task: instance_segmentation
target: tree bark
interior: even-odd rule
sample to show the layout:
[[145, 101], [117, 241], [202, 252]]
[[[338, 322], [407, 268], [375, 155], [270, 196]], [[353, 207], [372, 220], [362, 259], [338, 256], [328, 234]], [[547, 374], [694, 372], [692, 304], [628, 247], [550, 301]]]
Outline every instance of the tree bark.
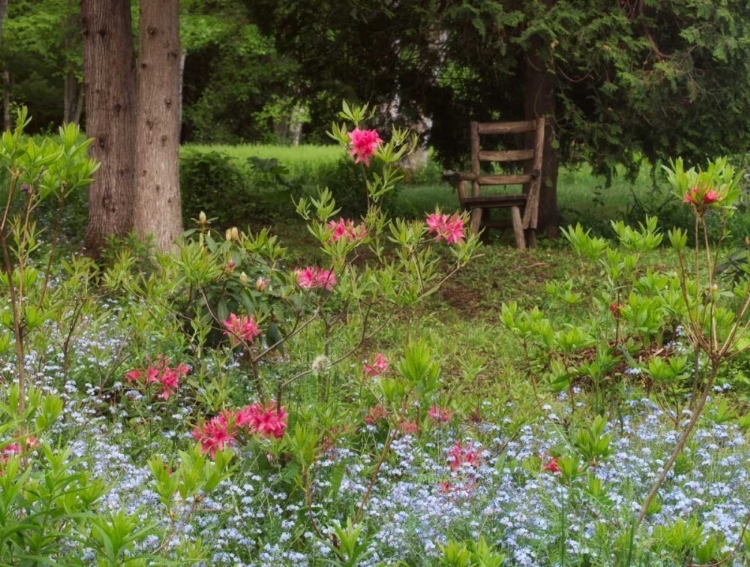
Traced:
[[69, 67], [64, 77], [63, 125], [73, 121], [76, 114], [79, 86], [78, 81], [74, 73], [70, 67], [70, 62], [69, 55], [73, 49], [74, 37], [78, 32], [77, 19], [73, 13], [73, 4], [72, 0], [67, 0], [67, 11], [66, 30], [64, 42], [64, 48], [66, 64]]
[[[10, 74], [7, 69], [3, 71], [3, 127], [5, 131], [10, 130], [12, 126], [10, 116]], [[8, 0], [0, 0], [0, 43], [2, 43], [3, 35], [2, 37], [5, 18], [7, 12]]]
[[[548, 72], [543, 53], [548, 48], [541, 39], [533, 43], [525, 59], [525, 116], [528, 121], [542, 116], [546, 117], [545, 137], [543, 155], [542, 180], [540, 195], [537, 231], [544, 233], [551, 238], [559, 236], [560, 217], [557, 200], [558, 157], [554, 142], [556, 126], [555, 112], [556, 108], [553, 75]], [[549, 7], [553, 6], [557, 0], [542, 0]]]
[[63, 125], [73, 121], [75, 115], [78, 91], [78, 83], [72, 71], [65, 74], [64, 84], [63, 119]]
[[136, 232], [142, 238], [152, 235], [157, 249], [164, 251], [173, 250], [176, 237], [183, 231], [179, 182], [179, 144], [181, 109], [180, 88], [179, 0], [140, 0], [140, 30], [139, 59], [137, 67], [138, 100], [136, 122], [136, 173], [134, 212]]
[[3, 81], [3, 127], [4, 131], [9, 131], [13, 128], [11, 112], [11, 76], [9, 70], [4, 70], [2, 74]]
[[134, 116], [135, 91], [133, 46], [130, 0], [81, 0], [81, 10], [83, 37], [84, 80], [83, 91], [86, 107], [86, 135], [95, 139], [91, 147], [91, 157], [101, 164], [94, 181], [89, 187], [89, 220], [85, 237], [85, 248], [95, 258], [109, 235], [125, 236], [133, 227], [133, 191], [135, 140]]
[[75, 112], [73, 117], [73, 121], [76, 125], [80, 125], [83, 110], [84, 106], [84, 93], [83, 88], [79, 88], [77, 96]]

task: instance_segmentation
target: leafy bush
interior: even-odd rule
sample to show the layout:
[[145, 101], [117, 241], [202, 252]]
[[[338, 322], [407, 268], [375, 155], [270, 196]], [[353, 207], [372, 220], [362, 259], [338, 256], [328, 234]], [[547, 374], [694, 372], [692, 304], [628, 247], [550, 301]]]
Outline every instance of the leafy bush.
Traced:
[[197, 219], [201, 211], [210, 211], [219, 218], [222, 225], [229, 226], [243, 222], [254, 210], [251, 197], [248, 191], [248, 172], [240, 167], [235, 160], [224, 153], [212, 152], [193, 152], [182, 155], [180, 162], [180, 179], [183, 216], [186, 225], [190, 224], [191, 219]]
[[[343, 158], [333, 164], [325, 164], [319, 168], [319, 177], [314, 181], [321, 188], [327, 188], [331, 193], [341, 211], [342, 216], [357, 218], [365, 214], [368, 206], [367, 191], [365, 180], [361, 166], [355, 164], [351, 159]], [[382, 209], [389, 214], [393, 212], [400, 187], [396, 186], [383, 198]], [[371, 168], [374, 174], [382, 175], [382, 165], [375, 163]]]
[[[420, 221], [388, 220], [379, 204], [400, 176], [396, 165], [412, 144], [404, 131], [384, 145], [372, 130], [358, 143], [344, 125], [336, 125], [332, 135], [366, 163], [368, 208], [361, 223], [340, 217], [329, 190], [298, 199], [296, 204], [319, 248], [316, 258], [297, 268], [271, 231], [216, 230], [204, 214], [180, 244], [179, 254], [150, 257], [148, 245], [126, 241], [112, 247], [103, 267], [77, 257], [52, 266], [49, 280], [42, 274], [48, 255], [39, 253], [33, 214], [39, 198], [87, 184], [92, 166], [70, 130], [61, 143], [69, 159], [60, 164], [57, 143], [28, 144], [20, 130], [4, 135], [0, 156], [10, 173], [36, 172], [28, 188], [14, 194], [0, 238], [6, 265], [0, 280], [0, 533], [0, 564], [145, 565], [415, 566], [630, 565], [745, 564], [750, 558], [750, 537], [746, 532], [750, 414], [718, 384], [717, 370], [730, 358], [741, 371], [750, 348], [747, 331], [749, 279], [712, 280], [714, 255], [687, 251], [685, 230], [662, 233], [652, 217], [636, 228], [613, 222], [614, 244], [575, 226], [564, 233], [580, 262], [569, 279], [547, 282], [549, 313], [508, 302], [499, 317], [488, 310], [464, 323], [469, 336], [458, 336], [440, 299], [442, 283], [476, 254], [477, 237], [464, 234], [464, 217], [434, 213]], [[703, 173], [676, 166], [669, 179], [706, 232], [712, 217], [732, 215], [737, 183], [730, 166], [720, 160]], [[277, 162], [257, 161], [253, 175], [262, 183], [286, 175]], [[341, 116], [363, 129], [366, 112], [345, 106]], [[483, 335], [483, 345], [470, 352], [461, 348]], [[534, 262], [550, 252], [539, 250], [526, 257]], [[660, 247], [668, 237], [674, 252]]]

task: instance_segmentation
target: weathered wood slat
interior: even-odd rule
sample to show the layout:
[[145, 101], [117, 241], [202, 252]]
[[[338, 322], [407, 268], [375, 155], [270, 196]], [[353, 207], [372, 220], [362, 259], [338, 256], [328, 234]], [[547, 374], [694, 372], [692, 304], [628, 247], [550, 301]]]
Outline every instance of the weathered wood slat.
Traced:
[[502, 185], [523, 184], [528, 183], [533, 179], [532, 175], [521, 174], [515, 175], [489, 175], [477, 174], [470, 172], [463, 172], [461, 173], [454, 173], [453, 178], [455, 182], [466, 181], [475, 181], [480, 185]]
[[511, 214], [514, 233], [517, 249], [525, 249], [526, 245], [524, 231], [522, 224], [521, 214], [519, 206], [512, 206], [511, 209]]
[[496, 162], [519, 161], [534, 159], [534, 150], [526, 150], [491, 151], [479, 151], [479, 161], [492, 161]]
[[536, 130], [537, 120], [531, 120], [529, 121], [507, 122], [500, 122], [478, 123], [478, 134], [501, 134], [524, 133]]
[[[541, 184], [541, 176], [539, 174], [529, 186], [529, 199], [523, 215], [523, 229], [536, 229], [538, 220], [538, 211], [540, 198]], [[533, 170], [541, 173], [543, 166], [543, 156], [545, 125], [545, 117], [540, 117], [536, 122], [535, 152], [534, 161], [532, 166]]]
[[527, 195], [523, 194], [516, 195], [490, 195], [475, 197], [471, 197], [464, 199], [463, 204], [466, 209], [481, 208], [504, 208], [519, 205], [524, 205], [527, 201]]
[[479, 176], [477, 180], [480, 185], [502, 185], [525, 184], [531, 182], [532, 178], [532, 175], [526, 175], [522, 174], [520, 175], [485, 175]]
[[[476, 176], [480, 175], [480, 162], [479, 155], [480, 149], [479, 126], [479, 122], [471, 122], [470, 129], [471, 153], [471, 172]], [[476, 177], [472, 179], [472, 196], [476, 197], [480, 195], [480, 187]], [[477, 223], [476, 219], [473, 219], [473, 224]]]

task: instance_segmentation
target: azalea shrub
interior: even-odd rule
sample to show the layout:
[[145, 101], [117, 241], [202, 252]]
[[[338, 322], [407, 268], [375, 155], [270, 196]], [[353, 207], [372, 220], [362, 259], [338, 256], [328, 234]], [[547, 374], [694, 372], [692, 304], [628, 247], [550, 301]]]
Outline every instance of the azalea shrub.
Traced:
[[[47, 254], [31, 254], [33, 203], [48, 166], [64, 153], [82, 188], [94, 167], [76, 144], [50, 150], [50, 160], [13, 199], [3, 239], [16, 247], [2, 285], [4, 334], [0, 373], [0, 564], [141, 565], [392, 565], [427, 566], [744, 564], [750, 559], [747, 414], [721, 369], [748, 346], [748, 276], [720, 280], [714, 276], [721, 235], [706, 235], [732, 215], [740, 178], [724, 160], [690, 171], [676, 160], [668, 172], [678, 201], [693, 213], [699, 249], [688, 252], [684, 231], [661, 232], [652, 217], [636, 228], [614, 222], [615, 243], [597, 238], [576, 226], [564, 232], [581, 266], [569, 277], [547, 282], [548, 299], [534, 310], [512, 302], [467, 324], [488, 335], [482, 352], [462, 352], [450, 317], [467, 314], [445, 306], [460, 285], [450, 282], [483, 253], [463, 214], [438, 211], [412, 222], [389, 218], [382, 205], [401, 175], [398, 163], [416, 144], [406, 131], [377, 132], [368, 128], [369, 110], [345, 105], [331, 134], [366, 186], [364, 215], [343, 215], [329, 190], [295, 201], [318, 250], [292, 256], [269, 229], [226, 228], [204, 210], [171, 256], [151, 256], [138, 244], [121, 243], [110, 251], [105, 267], [76, 257], [50, 264], [49, 278], [43, 277]], [[22, 127], [12, 142], [24, 146]], [[521, 253], [493, 248], [491, 255]]]

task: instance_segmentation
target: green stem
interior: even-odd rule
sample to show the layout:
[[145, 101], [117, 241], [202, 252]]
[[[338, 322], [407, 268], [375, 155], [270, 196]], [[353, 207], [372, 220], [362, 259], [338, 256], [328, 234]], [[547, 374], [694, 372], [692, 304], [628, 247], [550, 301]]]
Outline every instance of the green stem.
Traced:
[[656, 481], [655, 481], [642, 506], [636, 521], [636, 528], [641, 524], [646, 515], [650, 505], [674, 464], [676, 460], [683, 450], [697, 423], [702, 413], [711, 390], [718, 371], [718, 363], [712, 362], [711, 373], [707, 382], [704, 387], [698, 406], [693, 410], [691, 419], [685, 428], [678, 442]]
[[0, 231], [0, 247], [2, 251], [4, 265], [8, 280], [9, 291], [11, 298], [11, 305], [13, 320], [13, 328], [17, 361], [18, 380], [19, 392], [19, 412], [23, 413], [25, 409], [25, 381], [24, 358], [24, 345], [23, 328], [21, 320], [21, 315], [19, 311], [21, 298], [18, 296], [13, 280], [13, 268], [8, 250], [7, 243], [4, 231]]

